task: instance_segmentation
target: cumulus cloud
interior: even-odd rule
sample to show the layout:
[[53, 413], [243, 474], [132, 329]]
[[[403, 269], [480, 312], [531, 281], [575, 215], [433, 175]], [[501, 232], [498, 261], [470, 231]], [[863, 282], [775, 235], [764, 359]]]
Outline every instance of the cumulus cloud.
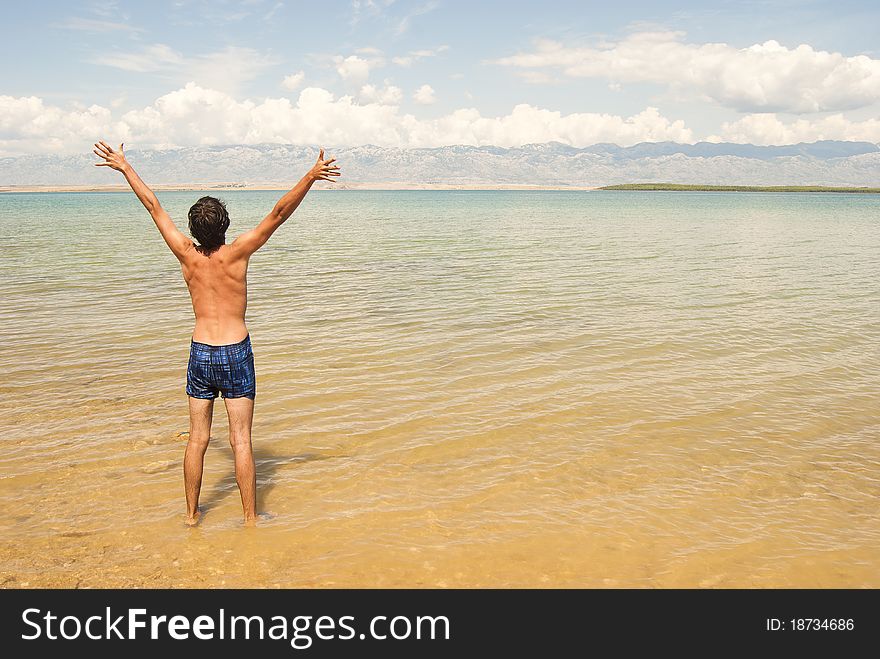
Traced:
[[387, 105], [398, 105], [402, 99], [403, 94], [400, 88], [390, 84], [387, 79], [383, 87], [378, 87], [371, 84], [365, 85], [360, 89], [359, 100], [363, 103], [377, 103]]
[[752, 114], [735, 121], [722, 124], [721, 134], [709, 136], [708, 141], [748, 143], [763, 145], [778, 145], [821, 140], [839, 140], [866, 141], [880, 144], [880, 119], [869, 119], [862, 121], [850, 121], [841, 114], [835, 114], [815, 120], [800, 119], [787, 123], [783, 122], [774, 114]]
[[[558, 141], [580, 147], [604, 141], [625, 145], [646, 141], [694, 142], [694, 134], [682, 121], [669, 119], [652, 106], [630, 117], [592, 113], [563, 113], [526, 104], [516, 105], [508, 115], [484, 116], [474, 108], [463, 108], [433, 119], [421, 119], [401, 111], [402, 91], [387, 80], [381, 85], [364, 84], [357, 94], [338, 97], [321, 88], [306, 87], [295, 100], [283, 97], [241, 101], [229, 94], [192, 83], [159, 98], [146, 107], [123, 112], [118, 105], [62, 108], [35, 97], [0, 96], [0, 155], [46, 152], [89, 152], [89, 145], [100, 137], [142, 148], [235, 143], [320, 143], [340, 145], [372, 144], [402, 147], [430, 147], [454, 144], [514, 146], [536, 142]], [[725, 124], [708, 140], [761, 144], [786, 144], [824, 139], [880, 141], [880, 119], [851, 120], [839, 113], [811, 120], [804, 118], [785, 122], [776, 115], [761, 112]]]
[[590, 113], [566, 114], [525, 104], [515, 106], [508, 115], [487, 117], [475, 109], [460, 109], [435, 119], [421, 119], [399, 111], [400, 90], [390, 85], [365, 90], [360, 102], [350, 95], [337, 97], [322, 88], [308, 87], [301, 91], [295, 103], [286, 97], [239, 101], [228, 94], [191, 83], [157, 99], [147, 107], [118, 114], [99, 106], [70, 111], [47, 105], [40, 98], [0, 96], [0, 151], [4, 154], [87, 151], [96, 138], [123, 141], [139, 148], [238, 143], [284, 143], [354, 145], [370, 143], [383, 146], [430, 147], [454, 144], [513, 146], [536, 142], [557, 141], [578, 146], [608, 141], [626, 145], [644, 141], [692, 141], [692, 132], [681, 122], [664, 117], [653, 107], [629, 117]]
[[356, 84], [362, 84], [368, 79], [371, 67], [376, 66], [380, 62], [376, 59], [364, 58], [357, 55], [353, 55], [346, 57], [339, 55], [332, 58], [337, 72], [343, 80]]
[[109, 109], [96, 105], [83, 110], [66, 110], [53, 106], [47, 106], [38, 96], [22, 97], [0, 96], [0, 155], [42, 152], [63, 152], [85, 147], [85, 136], [114, 132], [116, 127]]
[[287, 90], [292, 91], [298, 88], [303, 82], [305, 78], [305, 74], [303, 70], [287, 76], [282, 80], [282, 87]]
[[495, 60], [497, 64], [526, 69], [555, 69], [570, 77], [605, 78], [613, 82], [647, 82], [661, 84], [679, 93], [691, 94], [743, 112], [779, 112], [806, 113], [852, 109], [869, 105], [880, 100], [880, 60], [861, 55], [851, 57], [814, 49], [806, 43], [790, 49], [773, 40], [743, 48], [735, 48], [723, 43], [694, 44], [683, 42], [684, 32], [637, 32], [615, 42], [605, 42], [592, 46], [567, 46], [555, 41], [540, 40], [532, 52], [521, 53]]
[[[530, 143], [557, 141], [581, 147], [603, 141], [626, 145], [646, 141], [694, 142], [694, 134], [682, 121], [666, 118], [653, 106], [629, 117], [592, 113], [566, 114], [525, 104], [517, 105], [505, 116], [484, 116], [474, 108], [460, 109], [435, 119], [420, 119], [400, 111], [401, 90], [386, 81], [383, 86], [363, 85], [357, 98], [350, 95], [338, 97], [323, 89], [311, 87], [302, 90], [295, 102], [285, 97], [241, 101], [228, 94], [192, 83], [159, 98], [144, 108], [127, 111], [99, 106], [66, 109], [47, 104], [39, 97], [0, 96], [0, 155], [48, 152], [66, 153], [78, 151], [89, 154], [89, 145], [100, 137], [142, 148], [235, 143], [320, 143], [340, 145], [372, 144], [402, 147], [430, 147], [454, 144], [514, 146]], [[723, 124], [720, 131], [708, 140], [761, 144], [786, 144], [826, 139], [880, 141], [880, 119], [850, 120], [840, 113], [813, 120], [802, 119], [786, 122], [773, 114], [754, 114]]]
[[416, 122], [410, 125], [409, 141], [414, 145], [435, 146], [450, 144], [514, 146], [530, 143], [557, 141], [576, 146], [584, 146], [601, 142], [612, 142], [622, 145], [630, 145], [644, 141], [692, 141], [692, 134], [682, 121], [672, 121], [662, 116], [656, 108], [650, 107], [631, 117], [592, 113], [575, 113], [564, 115], [559, 112], [521, 104], [514, 107], [510, 114], [499, 117], [484, 117], [475, 109], [461, 109], [434, 120]]
[[423, 105], [428, 105], [436, 102], [435, 90], [429, 84], [423, 84], [414, 92], [413, 97], [416, 103]]

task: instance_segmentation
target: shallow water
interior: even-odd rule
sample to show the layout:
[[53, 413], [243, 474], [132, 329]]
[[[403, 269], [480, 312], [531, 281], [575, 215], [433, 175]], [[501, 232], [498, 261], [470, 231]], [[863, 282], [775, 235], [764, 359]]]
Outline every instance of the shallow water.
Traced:
[[[243, 530], [222, 405], [218, 400], [203, 489], [204, 521], [197, 530], [184, 529], [181, 461], [188, 421], [183, 385], [192, 317], [179, 266], [132, 195], [118, 193], [0, 194], [0, 428], [4, 451], [0, 455], [0, 582], [7, 586], [703, 586], [880, 586], [880, 405], [880, 198], [871, 195], [577, 192], [414, 192], [316, 191], [251, 263], [249, 324], [259, 373], [254, 432], [262, 525]], [[259, 221], [279, 192], [224, 192], [236, 234]], [[180, 226], [198, 191], [160, 195]]]

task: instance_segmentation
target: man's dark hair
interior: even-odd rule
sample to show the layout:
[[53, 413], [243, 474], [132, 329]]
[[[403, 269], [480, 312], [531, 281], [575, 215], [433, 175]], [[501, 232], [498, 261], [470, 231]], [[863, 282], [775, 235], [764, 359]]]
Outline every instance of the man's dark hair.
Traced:
[[224, 201], [210, 196], [206, 196], [199, 199], [190, 209], [188, 214], [190, 235], [198, 241], [200, 249], [204, 254], [209, 254], [216, 250], [225, 243], [225, 233], [229, 226], [229, 218]]

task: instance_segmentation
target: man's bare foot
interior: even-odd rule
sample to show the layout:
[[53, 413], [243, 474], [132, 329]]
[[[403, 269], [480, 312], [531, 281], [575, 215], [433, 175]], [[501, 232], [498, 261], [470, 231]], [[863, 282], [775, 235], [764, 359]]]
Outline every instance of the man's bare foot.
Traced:
[[273, 519], [277, 516], [273, 513], [269, 512], [262, 512], [251, 518], [245, 518], [244, 523], [244, 527], [256, 527], [258, 522], [268, 521]]
[[193, 516], [188, 516], [185, 521], [185, 525], [189, 527], [193, 527], [197, 526], [200, 520], [201, 516], [201, 511], [197, 510]]

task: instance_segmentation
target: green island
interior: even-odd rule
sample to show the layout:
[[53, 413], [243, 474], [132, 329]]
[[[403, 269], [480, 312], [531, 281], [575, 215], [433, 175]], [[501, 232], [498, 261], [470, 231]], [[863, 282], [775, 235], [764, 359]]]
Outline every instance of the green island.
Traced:
[[823, 192], [846, 193], [880, 193], [880, 187], [844, 187], [822, 186], [761, 186], [739, 185], [711, 185], [689, 184], [659, 183], [635, 183], [604, 186], [597, 189], [602, 190], [625, 190], [648, 191], [711, 191], [734, 192]]

